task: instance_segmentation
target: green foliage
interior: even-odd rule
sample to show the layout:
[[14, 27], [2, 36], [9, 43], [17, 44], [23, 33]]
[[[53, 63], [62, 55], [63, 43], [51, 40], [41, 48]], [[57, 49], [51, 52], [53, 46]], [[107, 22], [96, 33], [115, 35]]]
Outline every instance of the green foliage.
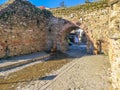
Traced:
[[43, 13], [41, 9], [37, 8], [34, 10], [35, 14], [39, 13], [40, 14], [42, 14]]
[[63, 8], [55, 9], [51, 10], [53, 14], [58, 15], [56, 16], [65, 15], [70, 15], [71, 13], [80, 12], [86, 12], [86, 11], [90, 12], [96, 10], [98, 10], [104, 8], [108, 6], [107, 0], [103, 0], [103, 1], [88, 3], [84, 4], [71, 7], [67, 8]]
[[2, 12], [4, 13], [0, 14], [0, 19], [2, 19], [6, 21], [9, 17], [10, 16], [11, 16], [15, 13], [17, 13], [15, 11], [9, 12], [11, 11], [5, 11], [7, 12]]
[[108, 2], [108, 0], [93, 0], [96, 2]]
[[48, 18], [51, 16], [52, 16], [52, 15], [51, 11], [44, 9], [42, 11], [45, 17]]
[[[52, 14], [50, 11], [46, 10], [42, 10], [33, 5], [27, 1], [17, 0], [15, 2], [10, 5], [7, 4], [8, 7], [4, 6], [4, 8], [2, 8], [0, 16], [0, 19], [6, 21], [10, 19], [13, 15], [18, 14], [19, 14], [18, 17], [21, 15], [22, 16], [27, 18], [31, 18], [32, 15], [33, 16], [37, 16], [37, 17], [41, 16], [45, 16], [45, 18], [49, 18]], [[8, 1], [7, 3], [9, 3]], [[32, 17], [33, 18], [35, 17]]]
[[7, 16], [11, 14], [9, 12], [5, 12], [0, 15], [0, 19], [7, 17]]

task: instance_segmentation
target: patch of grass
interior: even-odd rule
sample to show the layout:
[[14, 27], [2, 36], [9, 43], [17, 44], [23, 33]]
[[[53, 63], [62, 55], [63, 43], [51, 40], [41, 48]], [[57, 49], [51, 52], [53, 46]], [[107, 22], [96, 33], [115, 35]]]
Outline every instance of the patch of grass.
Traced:
[[107, 0], [103, 0], [103, 1], [88, 3], [84, 4], [71, 7], [65, 8], [51, 9], [51, 10], [54, 15], [59, 15], [57, 16], [64, 15], [62, 14], [68, 15], [72, 13], [79, 12], [84, 12], [88, 11], [89, 12], [97, 10], [108, 7], [108, 5]]

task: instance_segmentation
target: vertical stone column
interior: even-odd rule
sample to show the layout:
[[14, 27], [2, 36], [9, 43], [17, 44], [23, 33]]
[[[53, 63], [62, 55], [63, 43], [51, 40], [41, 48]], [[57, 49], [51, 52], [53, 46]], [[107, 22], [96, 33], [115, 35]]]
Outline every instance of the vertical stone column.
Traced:
[[111, 65], [112, 75], [111, 73], [112, 77], [112, 82], [113, 90], [120, 90], [120, 0], [110, 0], [110, 11], [109, 26], [109, 35], [110, 35], [109, 39], [110, 37], [109, 41], [110, 45], [109, 43], [109, 57]]

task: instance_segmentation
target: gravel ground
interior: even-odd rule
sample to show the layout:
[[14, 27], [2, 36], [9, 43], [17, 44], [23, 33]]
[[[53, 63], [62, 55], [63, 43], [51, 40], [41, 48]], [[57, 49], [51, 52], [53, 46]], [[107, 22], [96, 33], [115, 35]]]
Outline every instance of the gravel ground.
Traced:
[[62, 68], [61, 70], [55, 71], [57, 72], [59, 71], [59, 73], [55, 73], [56, 72], [49, 74], [52, 76], [56, 76], [52, 78], [54, 79], [47, 79], [32, 81], [29, 83], [23, 86], [24, 85], [18, 87], [17, 90], [109, 90], [111, 89], [110, 78], [110, 64], [107, 57], [105, 56], [83, 56], [85, 57], [75, 59], [71, 62]]
[[77, 63], [69, 70], [67, 71], [62, 75], [58, 78], [46, 88], [44, 89], [47, 90], [110, 90], [111, 87], [109, 79], [110, 73], [110, 65], [107, 59], [107, 57], [103, 56], [87, 56], [76, 60]]

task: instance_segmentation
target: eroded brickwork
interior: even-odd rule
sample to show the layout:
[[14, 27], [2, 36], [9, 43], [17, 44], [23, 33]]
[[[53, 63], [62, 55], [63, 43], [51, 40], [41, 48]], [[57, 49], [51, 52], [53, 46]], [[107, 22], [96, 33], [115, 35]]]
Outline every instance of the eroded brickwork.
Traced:
[[110, 32], [109, 30], [110, 38], [109, 43], [110, 41], [109, 48], [109, 56], [111, 65], [112, 75], [112, 83], [114, 90], [120, 90], [120, 1], [118, 0], [111, 0], [110, 5], [110, 18], [109, 22], [110, 20], [109, 26]]
[[[10, 2], [0, 7], [0, 58], [3, 57], [8, 56], [12, 56], [31, 53], [34, 52], [45, 50], [51, 50], [51, 48], [55, 48], [58, 50], [65, 51], [67, 47], [66, 39], [65, 38], [68, 33], [73, 29], [79, 27], [83, 29], [89, 37], [88, 37], [92, 42], [94, 46], [95, 50], [97, 47], [97, 43], [100, 39], [102, 42], [102, 49], [105, 54], [109, 52], [109, 60], [110, 59], [112, 74], [112, 83], [114, 90], [119, 90], [120, 88], [120, 14], [119, 16], [120, 10], [120, 1], [118, 0], [111, 0], [110, 3], [110, 7], [108, 7], [105, 3], [91, 4], [90, 5], [92, 6], [84, 6], [75, 8], [75, 7], [63, 9], [52, 10], [53, 14], [57, 17], [49, 16], [50, 13], [48, 13], [37, 8], [36, 7], [25, 0], [10, 0]], [[79, 22], [79, 25], [75, 23]], [[108, 44], [109, 46], [109, 51], [108, 50]], [[56, 18], [58, 17], [62, 17], [60, 18]]]
[[[108, 26], [109, 16], [109, 8], [105, 2], [99, 2], [101, 3], [96, 3], [84, 5], [68, 8], [59, 9], [55, 9], [51, 10], [56, 17], [64, 18], [65, 19], [70, 21], [74, 23], [75, 22], [79, 22], [80, 24], [80, 26], [79, 27], [83, 29], [89, 37], [92, 42], [94, 46], [94, 50], [97, 50], [98, 48], [97, 44], [100, 40], [102, 43], [102, 53], [103, 51], [106, 55], [108, 52], [108, 39], [109, 33], [108, 35], [108, 30], [109, 24]], [[72, 27], [71, 25], [70, 27]]]
[[17, 0], [11, 0], [11, 1], [2, 6], [1, 5], [0, 18], [0, 57], [13, 56], [17, 55], [26, 54], [39, 51], [45, 50], [46, 46], [46, 32], [47, 20], [47, 16], [44, 15], [44, 11], [42, 11], [27, 1]]

